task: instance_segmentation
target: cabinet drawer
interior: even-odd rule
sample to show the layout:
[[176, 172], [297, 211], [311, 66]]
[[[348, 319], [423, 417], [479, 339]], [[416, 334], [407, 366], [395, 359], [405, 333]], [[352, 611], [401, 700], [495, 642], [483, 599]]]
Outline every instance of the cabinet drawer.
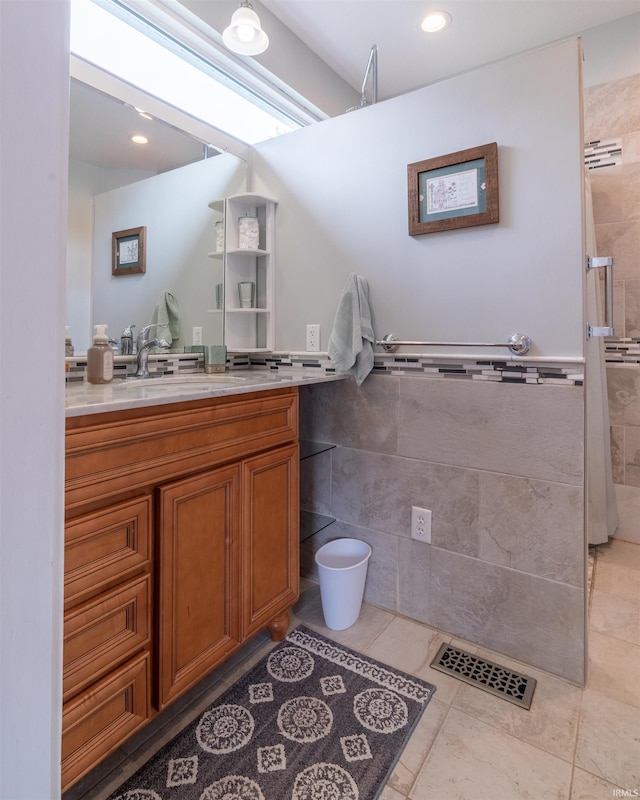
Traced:
[[145, 723], [150, 714], [149, 690], [150, 662], [149, 654], [145, 652], [133, 659], [64, 706], [63, 711], [62, 756], [62, 792], [68, 788]]
[[151, 622], [151, 577], [146, 574], [102, 595], [96, 600], [85, 603], [67, 614], [64, 621], [63, 678], [63, 700], [66, 701], [76, 693], [107, 673], [116, 665], [132, 656], [150, 642]]
[[66, 509], [89, 507], [127, 492], [144, 492], [146, 488], [183, 477], [275, 447], [297, 439], [298, 421], [297, 386], [266, 392], [196, 401], [67, 419], [65, 473]]
[[151, 554], [151, 497], [145, 496], [81, 516], [68, 522], [65, 528], [65, 611], [81, 601], [94, 596], [149, 566]]

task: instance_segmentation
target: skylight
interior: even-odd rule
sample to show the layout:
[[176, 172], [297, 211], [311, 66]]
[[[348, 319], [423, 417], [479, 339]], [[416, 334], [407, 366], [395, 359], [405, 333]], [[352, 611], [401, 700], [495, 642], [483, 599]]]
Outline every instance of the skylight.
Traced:
[[255, 144], [301, 127], [301, 124], [269, 105], [266, 101], [228, 79], [216, 68], [174, 40], [162, 42], [162, 34], [135, 16], [135, 26], [90, 0], [71, 0], [71, 53], [168, 104], [210, 125], [247, 144]]

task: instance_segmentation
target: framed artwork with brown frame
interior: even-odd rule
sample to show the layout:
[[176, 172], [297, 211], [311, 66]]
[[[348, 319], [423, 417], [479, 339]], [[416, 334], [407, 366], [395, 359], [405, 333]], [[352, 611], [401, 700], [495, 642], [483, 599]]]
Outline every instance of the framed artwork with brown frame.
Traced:
[[408, 165], [408, 188], [409, 232], [410, 236], [499, 222], [497, 142], [488, 144], [414, 163]]
[[146, 273], [146, 227], [139, 227], [112, 233], [112, 276]]

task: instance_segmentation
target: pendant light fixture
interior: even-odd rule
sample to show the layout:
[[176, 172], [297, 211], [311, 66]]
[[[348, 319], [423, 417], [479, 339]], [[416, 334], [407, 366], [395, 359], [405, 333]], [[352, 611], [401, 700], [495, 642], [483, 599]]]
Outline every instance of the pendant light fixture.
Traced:
[[267, 34], [262, 30], [259, 18], [248, 0], [243, 0], [239, 8], [232, 16], [230, 24], [223, 32], [222, 36], [224, 45], [233, 52], [243, 55], [256, 55], [266, 51], [269, 41]]

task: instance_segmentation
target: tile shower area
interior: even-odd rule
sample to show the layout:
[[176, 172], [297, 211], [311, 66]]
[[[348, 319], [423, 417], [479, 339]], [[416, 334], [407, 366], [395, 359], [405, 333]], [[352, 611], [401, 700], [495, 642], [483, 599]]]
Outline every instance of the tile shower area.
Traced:
[[600, 167], [590, 170], [598, 254], [614, 256], [614, 325], [617, 338], [607, 343], [607, 377], [611, 431], [613, 472], [621, 524], [616, 535], [629, 541], [640, 542], [640, 73], [624, 78], [585, 89], [585, 137], [587, 141], [615, 142], [621, 151], [614, 159], [605, 159]]
[[[388, 369], [370, 376], [359, 389], [350, 380], [301, 388], [301, 439], [331, 443], [337, 446], [301, 463], [301, 504], [309, 510], [334, 517], [336, 521], [301, 544], [302, 576], [317, 579], [313, 555], [327, 540], [347, 535], [367, 541], [372, 548], [364, 600], [579, 683], [584, 683], [586, 551], [583, 526], [583, 389], [575, 368], [529, 383], [521, 376], [515, 382], [475, 373], [483, 365], [467, 363], [470, 371], [423, 371], [400, 374]], [[432, 544], [428, 545], [410, 540], [411, 505], [432, 509]]]

